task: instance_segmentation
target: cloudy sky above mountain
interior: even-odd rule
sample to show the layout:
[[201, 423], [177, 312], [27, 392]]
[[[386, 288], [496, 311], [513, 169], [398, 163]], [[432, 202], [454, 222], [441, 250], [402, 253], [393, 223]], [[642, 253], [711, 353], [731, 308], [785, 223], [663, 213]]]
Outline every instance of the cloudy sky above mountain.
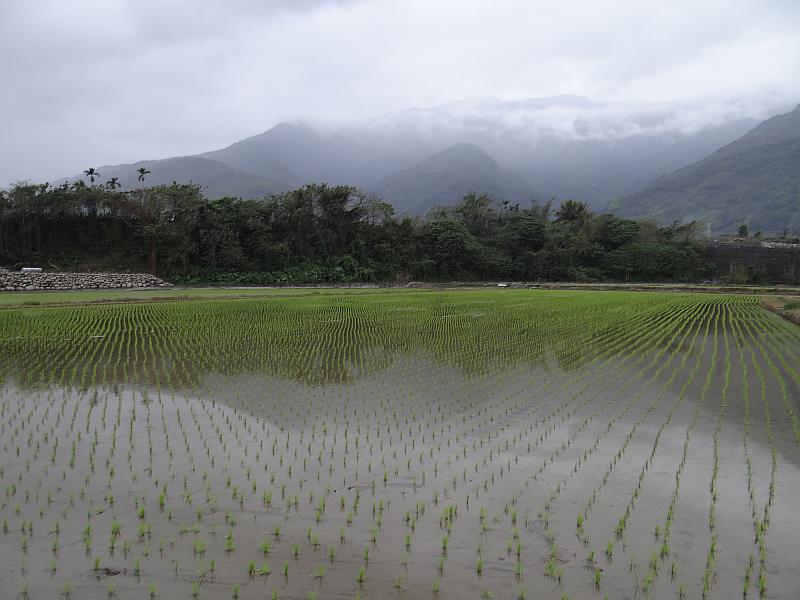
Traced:
[[[743, 116], [760, 118], [800, 100], [800, 3], [795, 0], [678, 0], [667, 2], [572, 0], [437, 0], [204, 0], [3, 0], [0, 13], [0, 187], [13, 181], [53, 179], [91, 166], [194, 153], [219, 147], [266, 129], [283, 120], [297, 118], [333, 123], [359, 120], [412, 107], [432, 107], [457, 99], [489, 96], [508, 101], [562, 94], [577, 94], [617, 106], [649, 107], [680, 106], [677, 128], [691, 130], [716, 121]], [[482, 99], [427, 112], [426, 120], [442, 114], [505, 110]], [[562, 113], [549, 116], [556, 123], [572, 118]]]

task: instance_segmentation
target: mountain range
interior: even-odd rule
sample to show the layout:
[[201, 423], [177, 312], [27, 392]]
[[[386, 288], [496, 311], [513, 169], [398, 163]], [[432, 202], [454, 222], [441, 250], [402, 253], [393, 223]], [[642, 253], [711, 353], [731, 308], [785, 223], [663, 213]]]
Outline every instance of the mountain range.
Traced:
[[762, 231], [766, 233], [800, 232], [800, 105], [791, 112], [768, 119], [740, 138], [714, 152], [704, 159], [659, 178], [639, 191], [610, 204], [609, 208], [618, 215], [637, 218], [646, 217], [662, 223], [677, 221], [698, 220], [710, 225], [715, 232], [735, 232], [741, 224], [748, 225], [750, 232]]
[[[744, 218], [767, 229], [771, 216], [755, 219], [754, 214], [773, 205], [765, 201], [749, 212], [742, 209], [749, 201], [744, 199], [730, 218], [720, 219], [715, 210], [698, 211], [699, 190], [688, 204], [678, 183], [691, 172], [702, 178], [709, 165], [693, 170], [720, 153], [730, 161], [753, 143], [747, 142], [738, 151], [725, 150], [754, 134], [765, 114], [745, 105], [732, 104], [719, 106], [643, 105], [598, 102], [579, 96], [558, 96], [509, 102], [488, 98], [473, 98], [424, 109], [411, 109], [355, 123], [330, 127], [299, 121], [281, 123], [265, 132], [204, 154], [97, 168], [103, 179], [117, 176], [125, 189], [137, 186], [136, 171], [141, 165], [151, 171], [147, 183], [193, 182], [202, 186], [207, 197], [231, 196], [259, 198], [313, 182], [350, 185], [378, 193], [401, 214], [423, 214], [436, 204], [454, 204], [468, 192], [485, 193], [496, 199], [527, 205], [533, 200], [580, 198], [598, 211], [609, 207], [623, 215], [651, 217], [661, 221], [692, 218], [712, 219], [721, 229]], [[792, 193], [791, 155], [785, 160], [787, 172], [779, 184], [758, 187], [763, 192], [781, 186], [781, 198]], [[757, 145], [762, 151], [791, 151], [783, 142]], [[752, 177], [729, 163], [731, 177]], [[771, 159], [766, 155], [751, 168]], [[742, 185], [743, 193], [752, 194], [752, 189]]]

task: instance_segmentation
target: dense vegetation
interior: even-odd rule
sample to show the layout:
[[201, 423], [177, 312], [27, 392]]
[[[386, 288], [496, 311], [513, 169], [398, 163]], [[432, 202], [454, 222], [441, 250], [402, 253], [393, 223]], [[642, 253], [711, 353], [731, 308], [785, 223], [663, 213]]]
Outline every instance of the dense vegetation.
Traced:
[[312, 185], [261, 200], [222, 199], [206, 200], [198, 186], [173, 183], [119, 192], [113, 179], [104, 186], [79, 183], [58, 186], [22, 184], [0, 194], [0, 266], [36, 265], [51, 269], [148, 270], [179, 282], [240, 283], [244, 284], [463, 279], [566, 280], [693, 280], [705, 276], [708, 269], [694, 235], [694, 225], [664, 227], [593, 213], [582, 202], [566, 201], [555, 211], [549, 204], [526, 207], [508, 203], [494, 203], [486, 196], [468, 195], [458, 206], [431, 210], [426, 218], [396, 218], [392, 207], [377, 197], [346, 186]]

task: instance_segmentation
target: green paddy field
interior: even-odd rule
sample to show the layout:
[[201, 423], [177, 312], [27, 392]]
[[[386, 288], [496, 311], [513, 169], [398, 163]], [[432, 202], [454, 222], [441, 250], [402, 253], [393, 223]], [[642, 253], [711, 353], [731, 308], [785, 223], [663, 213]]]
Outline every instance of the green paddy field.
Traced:
[[403, 598], [795, 598], [800, 585], [800, 519], [800, 330], [745, 295], [522, 290], [235, 290], [186, 291], [68, 293], [0, 296], [0, 577], [0, 598], [250, 599]]

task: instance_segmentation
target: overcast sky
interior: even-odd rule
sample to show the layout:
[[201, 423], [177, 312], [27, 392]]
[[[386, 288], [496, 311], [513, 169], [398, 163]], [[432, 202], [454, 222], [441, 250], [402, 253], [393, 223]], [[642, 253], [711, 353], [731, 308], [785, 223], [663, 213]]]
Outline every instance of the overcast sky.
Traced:
[[193, 153], [221, 147], [287, 119], [300, 118], [330, 122], [365, 118], [414, 106], [424, 107], [472, 96], [492, 96], [505, 100], [575, 93], [599, 100], [633, 102], [698, 102], [746, 99], [750, 104], [770, 108], [800, 101], [800, 0], [583, 0], [337, 0], [0, 0], [0, 186], [19, 180], [41, 181], [79, 172], [87, 167]]

